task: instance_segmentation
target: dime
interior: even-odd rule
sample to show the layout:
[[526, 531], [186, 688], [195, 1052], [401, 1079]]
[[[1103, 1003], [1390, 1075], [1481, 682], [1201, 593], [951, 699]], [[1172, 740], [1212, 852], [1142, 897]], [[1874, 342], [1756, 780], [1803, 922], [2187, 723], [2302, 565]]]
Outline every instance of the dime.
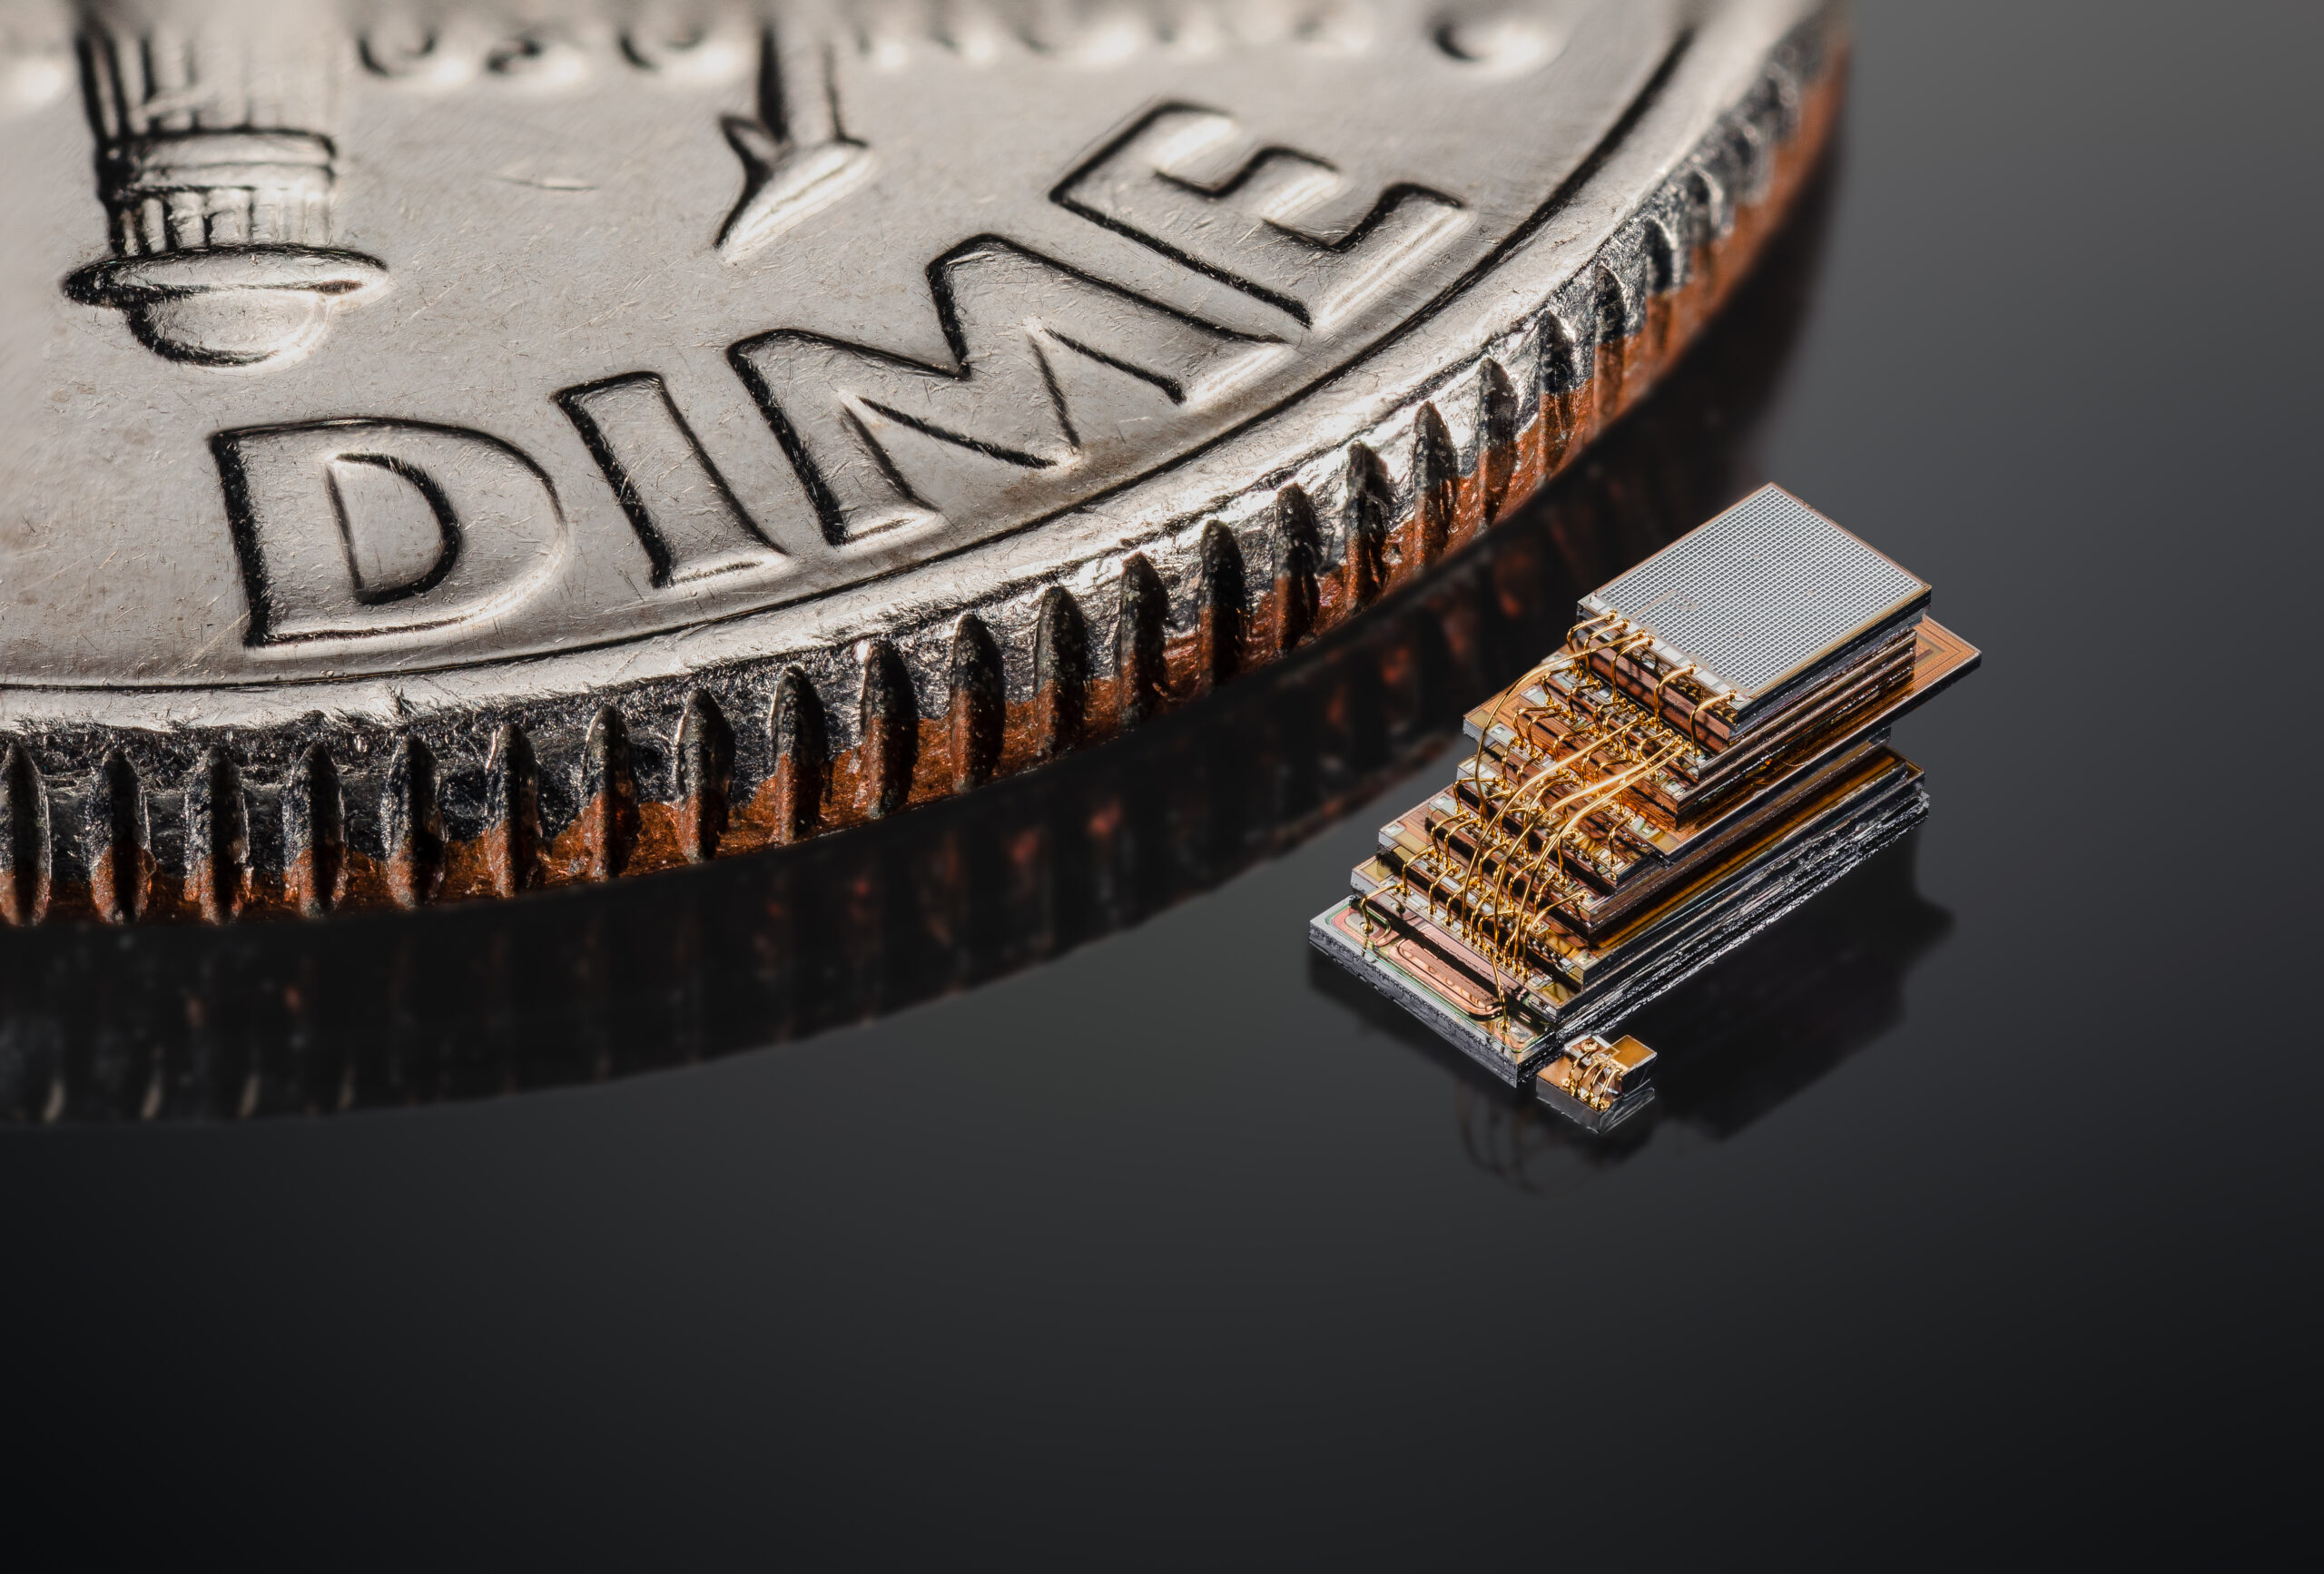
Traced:
[[1129, 728], [1347, 620], [1503, 516], [1634, 399], [1740, 275], [1822, 143], [1836, 107], [1843, 43], [1835, 8], [1812, 1], [1265, 4], [294, 7], [224, 0], [92, 0], [0, 12], [0, 111], [5, 128], [0, 559], [0, 913], [12, 922], [328, 913], [587, 882], [796, 840], [969, 789]]
[[[1662, 546], [1754, 485], [1758, 442], [1813, 287], [1830, 182], [1820, 173], [1745, 286], [1648, 400], [1592, 448], [1590, 460], [1417, 585], [1298, 657], [1256, 670], [1194, 709], [923, 814], [903, 814], [766, 857], [721, 860], [694, 876], [576, 889], [556, 901], [460, 904], [418, 921], [42, 926], [0, 943], [0, 1123], [239, 1118], [485, 1097], [691, 1065], [874, 1018], [1013, 974], [1132, 928], [1299, 845], [1442, 757], [1459, 717], [1561, 639], [1579, 595]], [[1728, 1048], [1702, 1058], [1728, 1119], [1735, 1090], [1780, 1065], [1824, 1067], [1813, 1045], [1837, 1028], [1861, 1038], [1870, 1012], [1899, 1010], [1896, 978], [1930, 937], [1909, 879], [1864, 874], [1886, 898], [1836, 897], [1850, 918], [1820, 920], [1821, 901], [1756, 941], [1742, 978], [1726, 962], [1640, 1018], [1649, 1043]], [[1453, 1064], [1439, 1039], [1320, 956], [1309, 980], [1418, 1052]], [[1659, 1079], [1664, 1112], [1693, 1118], [1686, 1071]], [[1488, 1099], [1476, 1114], [1502, 1122], [1511, 1106]]]

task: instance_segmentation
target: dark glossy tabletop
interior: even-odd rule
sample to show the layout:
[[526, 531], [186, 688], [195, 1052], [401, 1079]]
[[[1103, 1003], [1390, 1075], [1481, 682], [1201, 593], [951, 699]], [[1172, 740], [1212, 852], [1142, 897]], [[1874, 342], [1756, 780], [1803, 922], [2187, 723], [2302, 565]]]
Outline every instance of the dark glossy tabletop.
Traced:
[[[2308, 838], [2248, 776], [2304, 779], [2318, 576], [2315, 7], [1863, 4], [1841, 148], [1763, 271], [1668, 385], [1525, 517], [1342, 639], [1064, 768], [788, 855], [507, 909], [260, 931], [0, 934], [0, 1305], [15, 1526], [172, 1554], [200, 1545], [308, 1568], [853, 1566], [991, 1558], [1083, 1566], [1735, 1563], [1749, 1553], [1879, 1566], [2196, 1537], [2212, 1556], [2290, 1504], [2260, 1483], [2300, 1451], [2319, 1179]], [[1935, 801], [1925, 828], [1632, 1024], [1669, 1058], [1659, 1110], [1616, 1143], [1593, 1143], [1481, 1076], [1308, 950], [1304, 920], [1335, 897], [1383, 819], [1444, 775], [1459, 713], [1558, 642], [1575, 596], [1766, 478], [1780, 481], [1935, 585], [1935, 615], [1985, 650], [1985, 668], [1899, 729]]]

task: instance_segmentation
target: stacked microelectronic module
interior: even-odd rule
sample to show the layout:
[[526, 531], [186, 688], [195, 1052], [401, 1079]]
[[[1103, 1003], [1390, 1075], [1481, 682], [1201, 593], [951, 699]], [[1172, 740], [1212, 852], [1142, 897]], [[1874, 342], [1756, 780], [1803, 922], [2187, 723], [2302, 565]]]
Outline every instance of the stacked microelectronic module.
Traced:
[[1920, 769], [1886, 747], [1891, 723], [1976, 666], [1979, 653], [1925, 615], [1930, 586], [1784, 491], [1767, 487], [1583, 599], [1565, 645], [1466, 718], [1474, 750], [1445, 788], [1382, 829], [1377, 853], [1354, 870], [1354, 894], [1311, 921], [1312, 940], [1512, 1086], [1541, 1069], [1584, 1124], [1604, 1125], [1633, 1105], [1649, 1057], [1623, 1058], [1596, 1040], [1548, 1066], [1559, 1048], [1602, 1031], [1786, 913], [1911, 828], [1927, 811]]

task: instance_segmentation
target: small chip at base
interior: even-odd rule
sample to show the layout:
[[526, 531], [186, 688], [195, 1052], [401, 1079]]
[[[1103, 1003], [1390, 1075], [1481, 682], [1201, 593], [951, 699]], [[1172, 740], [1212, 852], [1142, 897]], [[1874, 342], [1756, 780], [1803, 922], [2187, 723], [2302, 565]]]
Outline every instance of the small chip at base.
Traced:
[[1534, 1083], [1538, 1098], [1594, 1133], [1606, 1132], [1649, 1102], [1653, 1096], [1652, 1078], [1656, 1052], [1636, 1038], [1625, 1034], [1611, 1043], [1596, 1034], [1585, 1034], [1570, 1041], [1537, 1073]]

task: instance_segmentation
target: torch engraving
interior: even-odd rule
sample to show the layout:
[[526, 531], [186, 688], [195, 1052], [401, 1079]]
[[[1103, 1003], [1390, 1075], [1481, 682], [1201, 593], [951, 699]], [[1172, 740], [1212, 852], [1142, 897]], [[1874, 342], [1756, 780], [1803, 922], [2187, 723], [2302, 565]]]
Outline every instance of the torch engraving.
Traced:
[[331, 247], [336, 80], [343, 43], [328, 7], [268, 7], [254, 0], [89, 0], [82, 9], [80, 42], [89, 115], [98, 143], [97, 170], [114, 257], [74, 274], [64, 288], [73, 300], [123, 310], [138, 339], [161, 356], [202, 367], [251, 367], [281, 360], [309, 349], [325, 334], [332, 310], [383, 286], [387, 271], [376, 259]]

